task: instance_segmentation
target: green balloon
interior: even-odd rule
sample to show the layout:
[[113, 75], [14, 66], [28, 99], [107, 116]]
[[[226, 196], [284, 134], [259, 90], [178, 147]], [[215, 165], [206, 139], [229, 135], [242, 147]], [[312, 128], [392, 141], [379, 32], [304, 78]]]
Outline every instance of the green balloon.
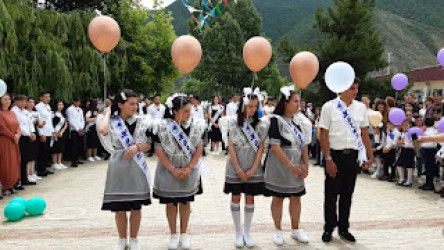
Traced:
[[16, 202], [17, 202], [23, 205], [24, 207], [26, 203], [26, 200], [24, 198], [20, 197], [16, 197], [12, 199], [11, 199], [9, 203], [10, 204]]
[[26, 207], [26, 212], [30, 215], [39, 215], [43, 213], [43, 212], [46, 208], [46, 204], [45, 200], [39, 197], [36, 197], [29, 199], [26, 203], [25, 209]]
[[14, 202], [7, 205], [4, 210], [4, 215], [8, 220], [13, 222], [16, 221], [20, 220], [24, 215], [25, 213], [25, 206], [24, 206], [18, 202]]

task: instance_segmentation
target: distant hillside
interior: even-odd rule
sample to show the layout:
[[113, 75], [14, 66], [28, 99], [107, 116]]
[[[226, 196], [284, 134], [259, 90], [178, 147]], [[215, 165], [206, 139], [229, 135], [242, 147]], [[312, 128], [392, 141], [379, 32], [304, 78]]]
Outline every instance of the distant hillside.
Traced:
[[[380, 30], [382, 36], [386, 41], [386, 52], [392, 53], [392, 71], [398, 71], [436, 64], [436, 52], [444, 46], [444, 0], [377, 0], [376, 17], [375, 23]], [[313, 27], [315, 11], [319, 8], [325, 8], [331, 5], [333, 0], [254, 0], [254, 4], [263, 17], [263, 33], [272, 39], [274, 47], [278, 44], [280, 39], [285, 36], [289, 37], [295, 44], [313, 44], [318, 33]], [[178, 35], [186, 33], [188, 29], [186, 20], [190, 17], [189, 12], [182, 6], [181, 2], [175, 2], [166, 9], [172, 11], [174, 19], [173, 24]], [[281, 63], [280, 67], [283, 74], [287, 75], [288, 68]]]

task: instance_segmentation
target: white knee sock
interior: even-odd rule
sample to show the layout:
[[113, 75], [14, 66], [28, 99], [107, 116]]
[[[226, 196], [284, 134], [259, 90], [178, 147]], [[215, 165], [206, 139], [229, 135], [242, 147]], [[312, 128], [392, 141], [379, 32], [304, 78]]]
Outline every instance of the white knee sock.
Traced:
[[250, 233], [250, 228], [254, 212], [254, 204], [250, 204], [252, 205], [245, 205], [244, 210], [244, 233], [247, 235], [251, 234]]
[[399, 176], [399, 182], [401, 182], [405, 181], [404, 173], [404, 169], [405, 168], [401, 167], [398, 166], [397, 168]]
[[231, 212], [233, 220], [234, 226], [235, 224], [236, 234], [238, 235], [242, 235], [241, 221], [240, 208], [240, 204], [232, 203], [231, 204]]
[[407, 183], [410, 184], [412, 183], [413, 175], [413, 168], [408, 168], [407, 171]]

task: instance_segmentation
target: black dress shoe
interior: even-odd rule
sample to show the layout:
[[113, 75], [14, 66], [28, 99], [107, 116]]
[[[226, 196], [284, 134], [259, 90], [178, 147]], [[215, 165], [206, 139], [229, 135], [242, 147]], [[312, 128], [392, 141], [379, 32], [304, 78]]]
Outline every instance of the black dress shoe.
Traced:
[[391, 182], [396, 182], [396, 179], [394, 178], [388, 178], [388, 180], [386, 181]]
[[339, 234], [341, 238], [346, 240], [350, 242], [356, 242], [356, 240], [354, 236], [349, 232], [347, 231], [342, 231], [344, 232], [339, 232]]
[[47, 175], [51, 175], [55, 173], [51, 171], [46, 171]]
[[76, 164], [71, 164], [71, 167], [77, 168], [79, 166]]
[[322, 241], [325, 242], [330, 242], [332, 239], [332, 233], [330, 232], [324, 232], [322, 236]]
[[14, 189], [17, 190], [24, 190], [24, 187], [20, 186], [14, 186]]
[[153, 153], [147, 153], [149, 154], [146, 156], [151, 157], [153, 156]]
[[47, 175], [47, 173], [45, 172], [40, 172], [42, 173], [38, 173], [36, 174], [40, 177], [46, 177]]
[[26, 181], [27, 182], [23, 182], [22, 185], [30, 186], [31, 185], [35, 185], [38, 183], [34, 182]]
[[429, 185], [424, 185], [418, 188], [422, 189], [420, 190], [429, 191], [434, 190], [434, 187]]
[[84, 164], [84, 162], [78, 161], [76, 163], [77, 165], [82, 164]]

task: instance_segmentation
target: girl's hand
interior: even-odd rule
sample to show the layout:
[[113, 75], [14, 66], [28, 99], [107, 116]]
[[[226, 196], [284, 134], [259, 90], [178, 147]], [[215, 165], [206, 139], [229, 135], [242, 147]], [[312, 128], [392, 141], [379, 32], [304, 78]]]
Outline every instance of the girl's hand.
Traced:
[[308, 171], [309, 173], [308, 167], [305, 167], [303, 170], [301, 176], [300, 174], [300, 178], [305, 179], [308, 175]]
[[239, 168], [237, 171], [237, 173], [242, 182], [246, 182], [248, 179], [248, 178], [244, 171]]
[[301, 165], [299, 164], [290, 164], [290, 170], [293, 176], [300, 176], [302, 173], [301, 169]]
[[173, 168], [171, 171], [171, 172], [176, 179], [184, 179], [185, 177], [183, 171], [181, 169]]
[[18, 143], [20, 138], [20, 134], [16, 134], [14, 137], [14, 140], [17, 145]]
[[185, 176], [182, 178], [186, 178], [189, 177], [193, 170], [190, 166], [188, 166], [186, 167], [180, 170], [182, 170], [182, 174]]
[[250, 178], [254, 175], [255, 171], [252, 171], [254, 170], [250, 168], [250, 169], [245, 173], [248, 180]]
[[133, 158], [136, 154], [138, 151], [138, 149], [136, 145], [133, 145], [126, 149], [126, 151], [124, 155], [124, 158], [128, 160]]

